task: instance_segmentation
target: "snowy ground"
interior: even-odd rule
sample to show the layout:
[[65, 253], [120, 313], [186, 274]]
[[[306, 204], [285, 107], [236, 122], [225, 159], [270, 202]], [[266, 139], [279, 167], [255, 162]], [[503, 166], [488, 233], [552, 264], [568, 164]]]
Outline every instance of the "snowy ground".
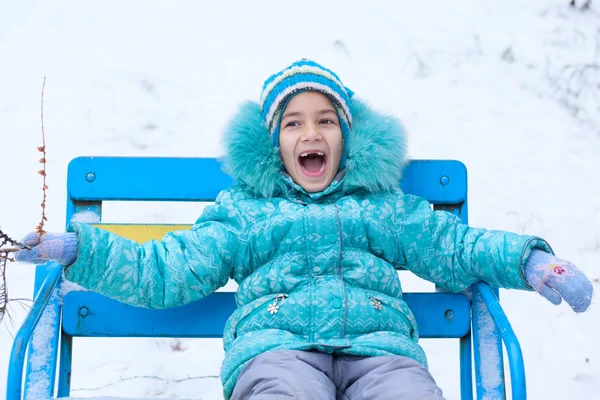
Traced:
[[[584, 13], [568, 8], [569, 0], [440, 1], [368, 1], [321, 2], [314, 0], [299, 2], [209, 2], [106, 1], [98, 3], [26, 0], [0, 3], [0, 169], [4, 183], [0, 190], [0, 227], [18, 239], [33, 229], [39, 219], [40, 179], [36, 173], [40, 138], [40, 93], [43, 76], [47, 76], [45, 114], [48, 155], [48, 231], [64, 230], [66, 165], [78, 155], [220, 156], [219, 133], [238, 103], [245, 99], [257, 99], [265, 77], [301, 57], [310, 57], [336, 71], [351, 89], [381, 110], [399, 115], [409, 131], [411, 157], [461, 159], [469, 168], [471, 225], [539, 235], [550, 241], [558, 255], [574, 262], [600, 287], [600, 124], [600, 4]], [[222, 399], [218, 376], [222, 353], [220, 340], [75, 340], [73, 397], [110, 396]], [[600, 398], [600, 305], [594, 304], [589, 312], [577, 316], [565, 305], [555, 307], [536, 294], [502, 290], [502, 301], [523, 346], [530, 399]], [[432, 372], [449, 399], [458, 399], [458, 344], [453, 341], [424, 341]], [[109, 221], [191, 222], [199, 215], [199, 207], [144, 207], [128, 204], [104, 208]], [[0, 326], [0, 393], [5, 393], [7, 366], [13, 336], [26, 314], [17, 308], [11, 313], [16, 321]], [[7, 274], [11, 298], [32, 296], [33, 267], [12, 263]], [[431, 287], [404, 274], [405, 287], [419, 291]]]

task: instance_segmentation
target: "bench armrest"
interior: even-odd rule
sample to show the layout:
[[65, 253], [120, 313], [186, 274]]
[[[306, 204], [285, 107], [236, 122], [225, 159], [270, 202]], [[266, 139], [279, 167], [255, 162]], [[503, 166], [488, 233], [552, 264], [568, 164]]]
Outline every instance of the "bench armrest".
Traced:
[[498, 327], [508, 355], [511, 378], [512, 399], [517, 400], [526, 399], [526, 386], [524, 364], [520, 345], [507, 317], [496, 296], [488, 284], [481, 282], [474, 285], [475, 295], [480, 294], [496, 326]]
[[34, 331], [51, 299], [52, 295], [59, 284], [62, 276], [62, 266], [57, 263], [53, 262], [48, 265], [48, 274], [36, 297], [32, 307], [23, 324], [15, 337], [9, 362], [9, 368], [7, 386], [7, 400], [21, 400], [23, 370], [25, 362], [25, 353]]

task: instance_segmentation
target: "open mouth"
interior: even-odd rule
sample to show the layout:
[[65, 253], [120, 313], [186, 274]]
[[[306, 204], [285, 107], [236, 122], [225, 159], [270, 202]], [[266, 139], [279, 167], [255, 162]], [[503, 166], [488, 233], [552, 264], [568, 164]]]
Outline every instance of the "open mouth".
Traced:
[[325, 153], [320, 151], [308, 151], [300, 154], [298, 161], [304, 174], [310, 177], [320, 177], [325, 173], [327, 164], [327, 157]]

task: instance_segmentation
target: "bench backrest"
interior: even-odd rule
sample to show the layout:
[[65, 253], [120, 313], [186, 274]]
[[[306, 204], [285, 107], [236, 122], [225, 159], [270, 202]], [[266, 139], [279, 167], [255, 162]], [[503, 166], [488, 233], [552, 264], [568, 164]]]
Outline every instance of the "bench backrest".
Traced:
[[[73, 160], [69, 165], [67, 185], [69, 198], [67, 221], [76, 211], [89, 210], [102, 217], [102, 203], [108, 201], [213, 201], [220, 191], [232, 185], [232, 179], [223, 172], [218, 160], [210, 158], [145, 158], [81, 157]], [[236, 307], [233, 293], [218, 292], [192, 304], [165, 310], [149, 310], [126, 305], [91, 292], [72, 292], [65, 296], [62, 313], [62, 331], [70, 336], [139, 337], [221, 337], [225, 323]], [[458, 161], [413, 160], [406, 168], [400, 184], [404, 192], [421, 196], [431, 202], [435, 208], [445, 209], [457, 214], [466, 222], [467, 179], [465, 166]], [[470, 332], [470, 303], [464, 296], [450, 293], [407, 293], [404, 297], [416, 316], [421, 338], [461, 338]], [[191, 225], [122, 224], [98, 224], [97, 226], [141, 242], [153, 239], [160, 240], [166, 232], [177, 229], [188, 229]]]

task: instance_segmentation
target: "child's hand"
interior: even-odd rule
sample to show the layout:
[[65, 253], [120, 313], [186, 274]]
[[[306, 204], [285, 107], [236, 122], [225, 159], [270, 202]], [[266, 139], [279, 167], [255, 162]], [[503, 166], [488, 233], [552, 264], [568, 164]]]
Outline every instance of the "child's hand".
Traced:
[[[22, 250], [15, 253], [15, 260], [20, 262], [41, 264], [51, 260], [56, 261], [63, 265], [70, 265], [76, 260], [77, 254], [77, 237], [75, 233], [69, 232], [65, 233], [47, 233], [43, 234], [39, 244], [30, 250]], [[21, 242], [28, 246], [32, 246], [36, 244], [38, 240], [38, 233], [29, 233]]]
[[525, 265], [524, 271], [527, 282], [531, 287], [555, 305], [561, 304], [562, 297], [570, 305], [575, 312], [584, 312], [590, 305], [593, 292], [592, 284], [582, 272], [570, 262], [557, 258], [552, 255], [540, 250], [534, 249]]

